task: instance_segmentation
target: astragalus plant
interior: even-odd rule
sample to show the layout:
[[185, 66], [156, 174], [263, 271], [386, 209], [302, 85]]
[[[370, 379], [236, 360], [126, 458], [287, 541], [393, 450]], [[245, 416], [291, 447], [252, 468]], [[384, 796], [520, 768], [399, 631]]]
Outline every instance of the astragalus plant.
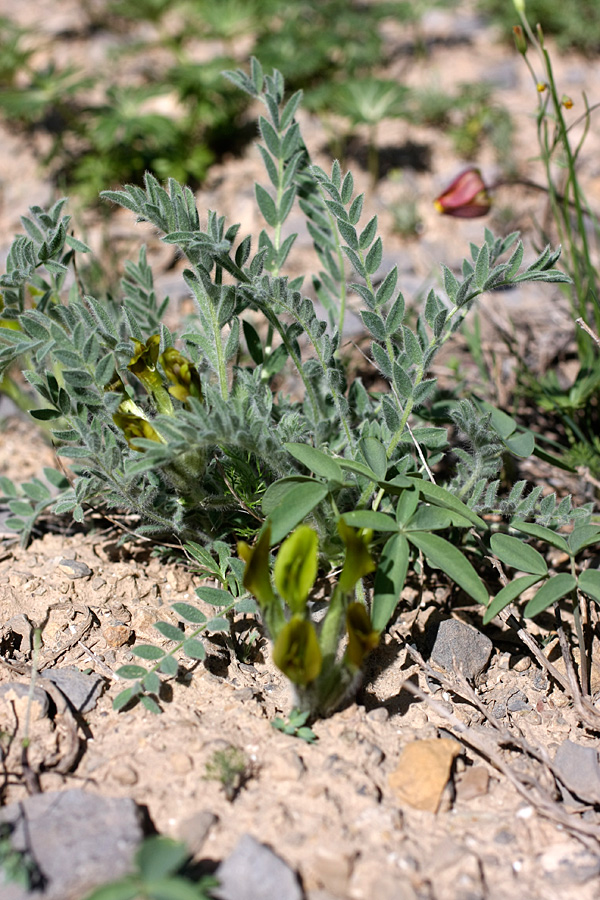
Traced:
[[[192, 540], [209, 555], [212, 547], [244, 537], [245, 588], [256, 594], [275, 643], [275, 660], [297, 685], [312, 711], [327, 712], [338, 702], [393, 613], [412, 557], [438, 568], [479, 601], [487, 604], [490, 595], [470, 561], [475, 546], [468, 536], [473, 528], [485, 537], [487, 509], [522, 518], [534, 516], [540, 496], [519, 489], [504, 500], [497, 498], [502, 452], [519, 449], [492, 419], [465, 453], [449, 490], [438, 484], [432, 470], [448, 450], [448, 429], [429, 426], [421, 415], [437, 389], [430, 370], [436, 355], [483, 292], [530, 281], [565, 281], [554, 266], [559, 254], [548, 249], [523, 270], [524, 249], [515, 233], [498, 240], [487, 230], [481, 247], [472, 247], [459, 275], [443, 266], [443, 295], [430, 291], [414, 328], [409, 325], [396, 269], [380, 274], [383, 252], [376, 216], [363, 215], [364, 195], [354, 193], [353, 177], [334, 162], [330, 174], [312, 165], [295, 118], [302, 94], [285, 99], [283, 78], [277, 71], [266, 77], [255, 59], [249, 76], [241, 71], [227, 73], [232, 81], [263, 104], [259, 146], [267, 176], [266, 186], [256, 184], [256, 200], [267, 226], [257, 235], [243, 235], [215, 211], [198, 211], [193, 192], [170, 179], [164, 187], [149, 173], [144, 188], [131, 186], [102, 195], [154, 227], [187, 260], [183, 278], [195, 302], [195, 311], [175, 334], [162, 322], [167, 302], [157, 297], [143, 247], [136, 262], [128, 262], [119, 297], [100, 301], [86, 292], [73, 261], [88, 248], [70, 235], [63, 200], [47, 211], [34, 207], [12, 247], [2, 281], [1, 372], [20, 362], [40, 404], [31, 414], [50, 423], [58, 455], [71, 460], [72, 485], [59, 484], [53, 509], [84, 520], [86, 508], [124, 510], [139, 517], [138, 533]], [[330, 610], [319, 630], [311, 622], [309, 600], [313, 582], [293, 566], [282, 583], [275, 563], [277, 605], [260, 597], [251, 569], [258, 559], [265, 590], [271, 550], [307, 518], [313, 530], [294, 533], [312, 570], [341, 567]], [[370, 358], [389, 386], [386, 392], [370, 393], [357, 377], [349, 384], [342, 340], [345, 314], [350, 295], [371, 338]], [[284, 272], [296, 235], [284, 236], [284, 225], [295, 203], [303, 212], [322, 266], [311, 280], [319, 305], [302, 292], [302, 278], [288, 279]], [[28, 501], [50, 491], [41, 482], [23, 495], [4, 481], [15, 528], [28, 528], [37, 510]], [[338, 645], [348, 633], [347, 670], [331, 681], [327, 667], [339, 665]], [[482, 415], [462, 408], [460, 425], [475, 434]], [[564, 505], [545, 513], [553, 528], [572, 516]], [[374, 568], [374, 597], [370, 618], [364, 578]], [[293, 400], [286, 391], [286, 376], [292, 374], [302, 387]], [[361, 554], [364, 564], [348, 575], [347, 556]], [[272, 387], [282, 372], [284, 389]]]

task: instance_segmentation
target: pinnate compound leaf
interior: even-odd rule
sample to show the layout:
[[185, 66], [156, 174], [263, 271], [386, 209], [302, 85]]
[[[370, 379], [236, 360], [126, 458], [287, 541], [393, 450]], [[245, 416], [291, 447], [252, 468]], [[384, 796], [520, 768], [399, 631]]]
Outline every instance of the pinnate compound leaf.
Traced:
[[600, 544], [600, 526], [591, 525], [581, 525], [574, 528], [567, 540], [570, 554], [574, 556], [582, 549], [588, 546], [596, 544]]
[[395, 533], [389, 539], [383, 549], [375, 575], [374, 592], [371, 611], [371, 617], [373, 629], [380, 632], [384, 630], [391, 618], [399, 602], [408, 567], [409, 555], [409, 546], [405, 537]]
[[135, 646], [132, 650], [133, 655], [146, 660], [156, 660], [161, 659], [165, 655], [165, 651], [153, 645], [140, 644]]
[[215, 617], [207, 620], [205, 627], [209, 633], [226, 633], [230, 631], [230, 623], [225, 617]]
[[507, 606], [511, 603], [526, 590], [536, 584], [541, 578], [537, 575], [527, 575], [515, 579], [502, 588], [486, 609], [483, 619], [483, 625], [487, 624]]
[[544, 526], [541, 526], [534, 523], [520, 521], [513, 519], [510, 524], [512, 529], [519, 531], [532, 537], [540, 539], [566, 553], [571, 553], [567, 540], [561, 535]]
[[596, 569], [586, 569], [579, 575], [577, 588], [600, 604], [600, 570]]
[[176, 626], [170, 623], [162, 621], [153, 624], [153, 628], [169, 640], [180, 642], [184, 636], [183, 632]]
[[394, 519], [386, 514], [371, 510], [366, 509], [364, 510], [356, 510], [344, 513], [342, 517], [346, 524], [356, 528], [364, 528], [376, 531], [390, 532], [397, 531], [398, 527]]
[[327, 486], [321, 482], [311, 480], [294, 486], [286, 494], [283, 503], [271, 512], [269, 518], [271, 525], [271, 545], [278, 543], [297, 525], [327, 496], [328, 490]]
[[536, 550], [517, 538], [501, 533], [495, 533], [490, 540], [491, 548], [496, 556], [506, 565], [521, 571], [545, 577], [548, 573], [547, 565], [541, 554]]
[[160, 664], [159, 669], [162, 673], [168, 676], [176, 676], [178, 671], [178, 664], [176, 659], [172, 655], [168, 655], [163, 658]]
[[375, 438], [371, 437], [364, 437], [360, 443], [360, 448], [368, 465], [376, 475], [378, 479], [385, 479], [388, 464], [386, 450], [383, 444]]
[[219, 607], [227, 606], [233, 602], [233, 597], [228, 591], [217, 588], [213, 588], [208, 586], [201, 586], [195, 589], [196, 596], [204, 602]]
[[162, 711], [159, 705], [154, 698], [146, 694], [140, 697], [140, 701], [143, 706], [150, 712], [156, 715], [160, 715]]
[[127, 688], [119, 693], [115, 698], [112, 705], [113, 710], [118, 711], [122, 709], [135, 698], [138, 698], [138, 693], [131, 688]]
[[577, 581], [573, 576], [567, 573], [561, 573], [552, 577], [542, 585], [535, 595], [526, 605], [524, 611], [524, 615], [529, 618], [532, 618], [545, 610], [555, 602], [563, 598], [577, 587]]
[[194, 638], [190, 638], [185, 641], [182, 648], [184, 653], [189, 657], [196, 660], [204, 660], [206, 656], [206, 650], [202, 642]]
[[320, 450], [317, 449], [308, 444], [294, 443], [286, 443], [284, 445], [287, 451], [296, 459], [304, 465], [315, 474], [333, 481], [343, 482], [343, 475], [339, 464], [334, 458]]
[[474, 599], [483, 605], [487, 605], [489, 597], [488, 591], [468, 559], [451, 543], [437, 535], [420, 532], [407, 533], [408, 540], [415, 545], [433, 565], [439, 568]]
[[129, 664], [119, 668], [115, 674], [121, 678], [130, 680], [143, 678], [147, 674], [147, 670], [139, 665]]
[[182, 602], [178, 602], [173, 604], [172, 603], [172, 608], [183, 620], [192, 624], [203, 625], [206, 621], [206, 616], [198, 609], [190, 604]]

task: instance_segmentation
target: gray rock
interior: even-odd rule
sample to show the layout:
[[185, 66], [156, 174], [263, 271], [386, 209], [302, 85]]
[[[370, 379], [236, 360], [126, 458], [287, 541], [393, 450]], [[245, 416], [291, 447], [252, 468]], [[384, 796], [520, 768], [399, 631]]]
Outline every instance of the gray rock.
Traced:
[[505, 717], [507, 713], [506, 703], [502, 701], [494, 701], [492, 712], [492, 714], [495, 718], [500, 719]]
[[118, 879], [134, 869], [133, 857], [144, 836], [144, 813], [131, 799], [104, 798], [75, 789], [62, 792], [52, 792], [30, 796], [20, 803], [14, 803], [0, 810], [0, 825], [9, 825], [12, 848], [33, 860], [44, 883], [44, 890], [24, 891], [11, 895], [11, 900], [81, 900], [88, 892], [109, 880]]
[[[8, 682], [0, 687], [0, 699], [4, 700], [7, 694], [13, 692], [18, 698], [28, 696], [30, 691], [30, 687], [28, 683], [14, 682]], [[39, 703], [39, 713], [37, 718], [42, 719], [48, 714], [49, 704], [48, 694], [41, 687], [35, 686], [33, 692], [33, 701]]]
[[569, 740], [565, 740], [558, 748], [554, 760], [563, 781], [568, 790], [574, 794], [581, 800], [587, 803], [600, 804], [600, 769], [597, 750], [591, 746], [584, 746], [576, 744]]
[[541, 855], [539, 862], [545, 879], [557, 885], [580, 885], [592, 879], [597, 879], [600, 872], [600, 856], [588, 849], [573, 842], [555, 844]]
[[241, 837], [231, 854], [217, 869], [216, 876], [220, 883], [218, 888], [214, 890], [214, 896], [220, 900], [303, 900], [304, 895], [295, 874], [280, 857], [275, 854], [269, 847], [256, 841], [252, 836], [246, 834]]
[[84, 562], [72, 559], [62, 558], [57, 565], [61, 572], [67, 575], [72, 579], [86, 577], [92, 574], [92, 570]]
[[58, 688], [76, 712], [87, 713], [95, 707], [104, 687], [104, 681], [101, 676], [94, 674], [85, 674], [72, 665], [66, 667], [46, 670], [41, 673], [41, 677], [50, 681]]
[[509, 712], [514, 712], [531, 708], [528, 700], [525, 694], [522, 691], [518, 690], [508, 698], [506, 705]]
[[537, 670], [532, 679], [531, 684], [532, 688], [537, 691], [542, 692], [547, 690], [549, 686], [549, 682], [547, 677], [544, 672]]
[[488, 663], [491, 655], [493, 645], [491, 640], [476, 629], [455, 619], [447, 619], [439, 623], [431, 651], [432, 660], [447, 670], [459, 669], [467, 679], [474, 679], [484, 670]]

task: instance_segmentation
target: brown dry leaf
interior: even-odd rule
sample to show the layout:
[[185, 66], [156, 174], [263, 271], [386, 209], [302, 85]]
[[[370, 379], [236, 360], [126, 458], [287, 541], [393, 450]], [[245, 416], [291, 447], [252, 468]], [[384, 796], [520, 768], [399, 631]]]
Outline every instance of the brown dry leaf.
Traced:
[[389, 783], [401, 802], [422, 810], [436, 812], [444, 789], [450, 777], [453, 760], [463, 751], [456, 741], [446, 738], [415, 741], [407, 745], [402, 751], [397, 768], [389, 777]]

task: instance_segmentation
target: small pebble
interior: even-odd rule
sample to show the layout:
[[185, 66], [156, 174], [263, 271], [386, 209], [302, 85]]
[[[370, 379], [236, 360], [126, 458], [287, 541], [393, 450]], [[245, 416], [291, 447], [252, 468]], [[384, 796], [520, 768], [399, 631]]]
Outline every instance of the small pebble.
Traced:
[[487, 794], [489, 786], [489, 771], [483, 766], [474, 766], [467, 769], [460, 778], [457, 784], [457, 793], [458, 799], [466, 801]]
[[304, 763], [298, 754], [293, 750], [281, 754], [277, 754], [270, 762], [269, 767], [269, 777], [277, 781], [298, 781], [301, 777], [305, 770]]
[[388, 710], [384, 707], [377, 707], [367, 712], [366, 718], [370, 721], [380, 723], [386, 722], [389, 718], [389, 714]]
[[531, 664], [531, 660], [529, 656], [524, 656], [517, 660], [513, 666], [513, 670], [516, 672], [522, 672], [526, 671], [530, 668]]
[[422, 709], [418, 707], [411, 709], [409, 714], [411, 726], [415, 728], [419, 728], [423, 727], [428, 724], [428, 718], [426, 712]]
[[123, 763], [119, 763], [110, 770], [110, 775], [113, 780], [122, 785], [127, 786], [136, 784], [138, 780], [138, 774], [132, 766]]
[[528, 700], [526, 696], [522, 691], [518, 690], [509, 697], [506, 704], [507, 708], [510, 712], [516, 712], [522, 710], [528, 709], [530, 708]]
[[122, 623], [116, 622], [102, 627], [101, 632], [109, 647], [117, 648], [128, 644], [133, 636], [134, 632], [130, 627]]
[[92, 570], [84, 563], [80, 561], [72, 559], [61, 559], [58, 564], [59, 570], [73, 579], [86, 577], [92, 574]]
[[176, 752], [170, 755], [170, 769], [176, 774], [185, 774], [192, 770], [193, 766], [193, 762], [190, 756], [183, 752]]

